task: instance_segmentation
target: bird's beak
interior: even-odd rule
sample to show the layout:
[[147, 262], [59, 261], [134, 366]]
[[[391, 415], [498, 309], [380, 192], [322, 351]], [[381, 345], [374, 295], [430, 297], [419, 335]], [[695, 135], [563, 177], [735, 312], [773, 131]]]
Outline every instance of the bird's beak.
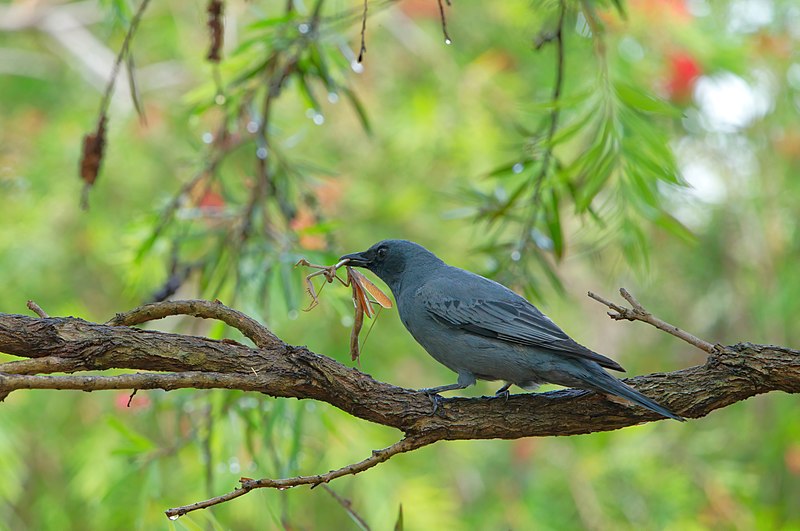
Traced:
[[366, 257], [366, 253], [352, 253], [340, 257], [340, 260], [349, 260], [347, 265], [355, 267], [367, 267], [372, 261]]

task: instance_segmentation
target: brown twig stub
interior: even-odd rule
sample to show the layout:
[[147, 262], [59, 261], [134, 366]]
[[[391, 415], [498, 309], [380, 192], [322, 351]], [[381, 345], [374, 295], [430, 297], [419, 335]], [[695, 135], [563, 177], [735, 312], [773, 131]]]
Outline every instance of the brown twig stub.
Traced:
[[27, 300], [27, 307], [37, 315], [42, 318], [49, 318], [48, 314], [33, 300]]
[[207, 9], [208, 18], [207, 25], [210, 36], [210, 42], [209, 51], [206, 57], [210, 62], [219, 63], [221, 60], [221, 50], [223, 43], [224, 31], [222, 14], [223, 16], [224, 3], [220, 0], [210, 0]]
[[138, 389], [134, 388], [128, 399], [126, 407], [130, 409], [131, 405], [133, 399], [137, 393], [138, 391]]
[[617, 320], [642, 321], [683, 340], [700, 349], [710, 354], [714, 353], [719, 351], [718, 347], [656, 317], [649, 312], [624, 288], [620, 288], [620, 294], [631, 306], [631, 308], [626, 308], [618, 305], [592, 292], [588, 292], [589, 297], [609, 307], [614, 312], [607, 312], [612, 319]]
[[86, 134], [83, 139], [82, 154], [80, 164], [80, 173], [81, 179], [84, 183], [81, 199], [81, 207], [84, 209], [88, 208], [88, 191], [94, 184], [98, 176], [101, 163], [103, 159], [106, 140], [106, 131], [107, 117], [104, 110], [100, 116], [97, 123], [96, 130], [92, 133]]
[[179, 300], [177, 301], [166, 301], [147, 304], [124, 313], [120, 313], [106, 323], [111, 326], [133, 326], [149, 321], [176, 315], [188, 315], [200, 318], [217, 319], [239, 330], [259, 348], [272, 346], [282, 343], [271, 331], [252, 318], [236, 310], [229, 308], [219, 301], [193, 300]]

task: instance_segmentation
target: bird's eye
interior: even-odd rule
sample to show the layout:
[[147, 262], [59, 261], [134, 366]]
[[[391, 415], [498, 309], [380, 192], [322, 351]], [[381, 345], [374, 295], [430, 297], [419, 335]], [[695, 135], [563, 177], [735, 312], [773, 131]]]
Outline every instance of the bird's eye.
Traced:
[[387, 249], [385, 247], [382, 247], [378, 248], [376, 253], [378, 258], [382, 259], [385, 258], [385, 257], [387, 253]]

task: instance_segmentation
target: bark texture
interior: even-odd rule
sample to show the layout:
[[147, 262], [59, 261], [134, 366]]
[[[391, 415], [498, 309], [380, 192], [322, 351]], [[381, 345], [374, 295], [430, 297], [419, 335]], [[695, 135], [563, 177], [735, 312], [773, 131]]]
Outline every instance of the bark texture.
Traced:
[[[322, 400], [356, 417], [396, 428], [408, 436], [429, 441], [567, 435], [613, 430], [640, 423], [664, 419], [646, 409], [613, 402], [596, 394], [579, 390], [566, 390], [546, 393], [512, 395], [507, 401], [497, 397], [445, 399], [433, 417], [431, 402], [425, 394], [376, 381], [368, 375], [300, 346], [288, 345], [268, 332], [252, 334], [262, 348], [250, 347], [233, 342], [118, 326], [143, 321], [121, 315], [109, 324], [94, 323], [75, 318], [42, 318], [0, 313], [0, 351], [27, 359], [0, 364], [0, 398], [17, 389], [34, 388], [91, 390], [129, 388], [222, 388], [261, 392], [271, 396]], [[686, 418], [700, 418], [717, 409], [774, 389], [790, 393], [800, 392], [800, 351], [783, 347], [744, 343], [717, 348], [703, 365], [668, 373], [658, 373], [626, 379], [627, 383]], [[94, 371], [109, 369], [130, 369], [149, 372], [116, 376], [43, 376], [39, 373]]]

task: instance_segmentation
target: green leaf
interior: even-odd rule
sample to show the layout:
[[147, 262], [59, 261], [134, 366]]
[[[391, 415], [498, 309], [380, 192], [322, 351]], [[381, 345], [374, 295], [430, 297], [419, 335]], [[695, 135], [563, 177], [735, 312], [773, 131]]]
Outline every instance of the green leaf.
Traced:
[[629, 265], [634, 266], [638, 266], [646, 270], [648, 263], [648, 240], [641, 224], [627, 217], [621, 225], [620, 240], [622, 251]]
[[127, 54], [125, 63], [127, 74], [130, 94], [136, 111], [142, 123], [146, 126], [147, 122], [145, 112], [141, 101], [141, 97], [136, 79], [136, 72], [133, 55], [129, 50]]
[[562, 259], [564, 251], [564, 241], [561, 221], [560, 221], [559, 198], [557, 189], [553, 188], [550, 192], [550, 203], [544, 205], [545, 216], [548, 229], [553, 245], [553, 251], [557, 259]]
[[301, 96], [309, 107], [313, 108], [316, 112], [320, 112], [321, 108], [319, 102], [315, 96], [308, 82], [307, 75], [304, 71], [299, 71], [296, 77], [298, 82], [298, 87]]
[[[487, 177], [498, 177], [507, 174], [519, 175], [526, 169], [527, 169], [526, 165], [532, 161], [529, 159], [523, 159], [521, 160], [516, 160], [502, 165], [488, 172]], [[520, 171], [515, 171], [515, 168], [519, 165], [523, 165]]]
[[107, 423], [125, 439], [130, 445], [126, 448], [119, 448], [118, 452], [121, 453], [137, 455], [153, 450], [158, 447], [151, 439], [135, 431], [116, 416], [108, 416]]
[[404, 527], [403, 515], [403, 511], [402, 504], [400, 504], [399, 507], [398, 514], [394, 527], [394, 531], [403, 531]]
[[345, 95], [356, 112], [362, 126], [367, 134], [372, 134], [372, 130], [369, 118], [365, 109], [360, 100], [350, 88], [346, 87], [340, 87], [341, 92]]
[[246, 26], [246, 31], [254, 31], [266, 29], [285, 24], [298, 18], [297, 12], [293, 10], [282, 16], [264, 19], [250, 24]]
[[559, 109], [572, 109], [584, 104], [596, 94], [594, 88], [588, 86], [579, 90], [572, 94], [562, 95], [557, 101], [549, 98], [531, 104], [525, 107], [537, 113], [547, 112]]
[[558, 128], [550, 142], [550, 147], [558, 145], [570, 139], [579, 133], [588, 129], [587, 125], [595, 116], [593, 112], [585, 112], [580, 115], [565, 125]]
[[560, 295], [564, 295], [566, 292], [562, 283], [544, 253], [538, 250], [532, 253], [534, 257], [539, 264], [541, 269], [545, 274], [551, 285]]
[[611, 0], [614, 5], [616, 8], [619, 14], [622, 19], [627, 19], [627, 17], [623, 4], [621, 0]]
[[667, 101], [645, 92], [638, 86], [619, 81], [613, 84], [616, 95], [623, 104], [630, 108], [640, 112], [660, 114], [666, 116], [681, 117], [683, 113], [681, 109]]
[[322, 54], [318, 46], [311, 46], [309, 49], [309, 58], [310, 62], [313, 66], [317, 76], [329, 92], [336, 90], [336, 85], [332, 77], [323, 53]]
[[694, 233], [679, 221], [667, 212], [662, 212], [655, 221], [656, 225], [687, 243], [693, 244], [697, 243], [697, 238]]
[[587, 152], [583, 157], [581, 173], [583, 180], [582, 184], [578, 187], [579, 198], [576, 204], [577, 211], [581, 213], [585, 212], [592, 202], [595, 197], [601, 190], [611, 177], [616, 168], [617, 156], [613, 151], [608, 142], [600, 142]]

